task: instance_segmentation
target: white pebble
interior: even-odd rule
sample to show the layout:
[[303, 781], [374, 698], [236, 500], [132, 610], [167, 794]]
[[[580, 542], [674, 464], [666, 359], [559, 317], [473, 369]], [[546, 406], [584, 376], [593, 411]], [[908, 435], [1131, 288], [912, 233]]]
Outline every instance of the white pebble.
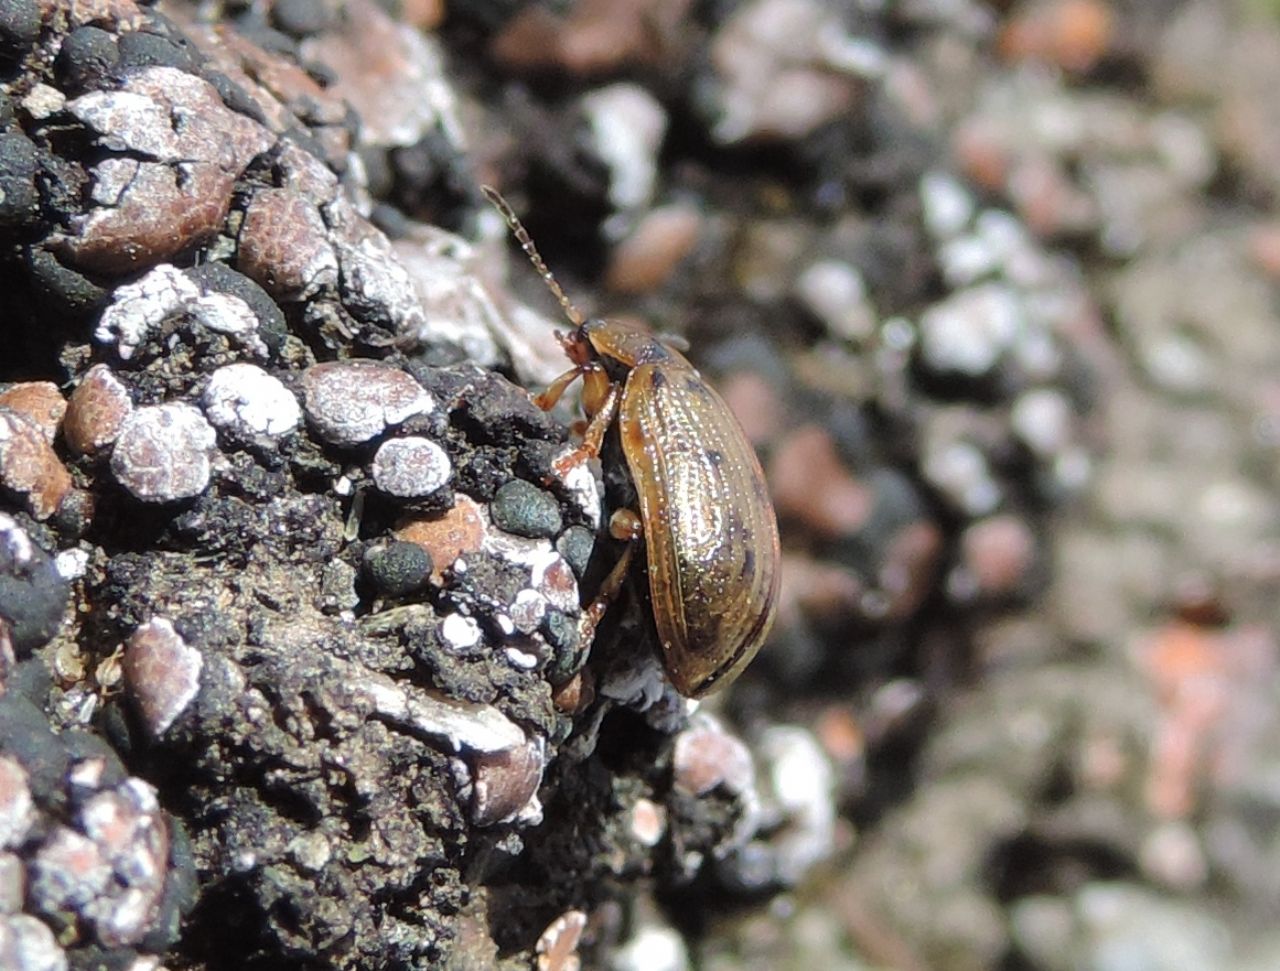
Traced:
[[936, 239], [948, 239], [960, 233], [973, 218], [975, 207], [972, 195], [952, 176], [943, 172], [933, 171], [925, 174], [921, 179], [920, 194], [925, 225]]
[[1006, 286], [987, 284], [960, 291], [926, 311], [920, 319], [921, 348], [925, 361], [934, 372], [956, 372], [978, 378], [992, 370], [1015, 339], [1024, 323], [1022, 309], [1016, 297]]
[[386, 494], [403, 498], [414, 498], [430, 495], [448, 482], [452, 469], [448, 454], [436, 443], [423, 437], [408, 436], [388, 440], [379, 447], [372, 462], [372, 473], [376, 487]]
[[249, 436], [281, 437], [294, 431], [301, 422], [301, 410], [295, 397], [283, 383], [256, 365], [244, 363], [223, 366], [213, 374], [202, 397], [202, 402], [209, 421], [218, 428]]
[[216, 446], [216, 436], [213, 429], [197, 409], [183, 402], [138, 408], [125, 419], [112, 454], [111, 469], [117, 480], [136, 497], [145, 501], [169, 501], [197, 496], [207, 488], [211, 474], [211, 458]]
[[434, 400], [410, 374], [396, 367], [369, 360], [352, 360], [317, 364], [308, 369], [303, 376], [306, 414], [322, 439], [334, 445], [356, 445], [374, 438], [390, 426], [399, 424], [414, 416], [431, 412], [435, 406]]
[[863, 342], [871, 336], [876, 325], [875, 314], [867, 298], [865, 282], [860, 272], [847, 262], [836, 260], [823, 260], [810, 265], [800, 276], [795, 287], [796, 295], [811, 313], [820, 320], [835, 337], [854, 342]]
[[457, 651], [462, 651], [476, 646], [481, 641], [481, 630], [474, 619], [458, 614], [449, 614], [443, 621], [440, 628], [441, 636], [448, 642], [448, 646]]

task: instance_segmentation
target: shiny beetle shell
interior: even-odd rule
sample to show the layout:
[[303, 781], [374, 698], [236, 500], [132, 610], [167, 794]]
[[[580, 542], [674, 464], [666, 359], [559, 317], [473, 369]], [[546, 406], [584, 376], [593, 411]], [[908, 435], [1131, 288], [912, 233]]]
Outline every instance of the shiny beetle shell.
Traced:
[[[780, 550], [776, 519], [759, 461], [730, 408], [681, 354], [645, 330], [616, 321], [585, 320], [557, 283], [518, 218], [497, 191], [482, 185], [481, 190], [506, 219], [515, 236], [576, 328], [559, 339], [574, 366], [535, 399], [544, 408], [552, 407], [572, 380], [584, 379], [583, 402], [591, 419], [581, 453], [598, 456], [602, 433], [616, 411], [622, 447], [640, 503], [641, 528], [646, 548], [652, 611], [662, 647], [665, 669], [678, 692], [696, 698], [729, 684], [754, 657], [770, 631], [776, 612], [780, 578]], [[616, 591], [634, 548], [630, 546], [585, 614], [592, 626]], [[608, 379], [602, 360], [627, 369], [621, 387]]]
[[697, 698], [732, 681], [754, 657], [768, 634], [775, 617], [780, 577], [780, 552], [777, 525], [761, 466], [730, 408], [682, 355], [641, 331], [616, 322], [591, 321], [582, 328], [596, 353], [630, 366], [619, 407], [619, 425], [623, 450], [640, 500], [653, 613], [669, 677], [680, 693]]

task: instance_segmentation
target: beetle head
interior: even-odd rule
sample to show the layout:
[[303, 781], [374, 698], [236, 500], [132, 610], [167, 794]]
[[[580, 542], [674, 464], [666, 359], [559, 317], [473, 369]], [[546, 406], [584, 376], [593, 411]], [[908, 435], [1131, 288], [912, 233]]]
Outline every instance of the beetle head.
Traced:
[[588, 321], [568, 332], [557, 332], [557, 339], [568, 358], [576, 365], [584, 365], [595, 359], [597, 355], [589, 336], [588, 326], [595, 321]]

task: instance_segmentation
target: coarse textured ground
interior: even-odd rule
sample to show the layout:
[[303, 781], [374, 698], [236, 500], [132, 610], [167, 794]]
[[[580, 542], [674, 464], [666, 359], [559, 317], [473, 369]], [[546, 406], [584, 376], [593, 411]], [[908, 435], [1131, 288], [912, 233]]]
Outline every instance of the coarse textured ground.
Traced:
[[[1280, 625], [1280, 454], [1280, 10], [1263, 0], [1041, 0], [874, 3], [827, 0], [579, 0], [526, 5], [478, 2], [46, 3], [1, 6], [0, 274], [13, 295], [0, 374], [0, 966], [393, 967], [1007, 971], [1249, 971], [1280, 966]], [[577, 606], [618, 552], [597, 534], [600, 509], [635, 503], [614, 442], [606, 443], [601, 482], [551, 472], [572, 411], [543, 416], [523, 396], [566, 366], [550, 336], [554, 307], [477, 188], [485, 182], [507, 194], [576, 304], [677, 334], [736, 411], [764, 464], [782, 528], [785, 577], [772, 641], [737, 685], [693, 710], [659, 676], [641, 576], [605, 621], [588, 658], [576, 636]]]

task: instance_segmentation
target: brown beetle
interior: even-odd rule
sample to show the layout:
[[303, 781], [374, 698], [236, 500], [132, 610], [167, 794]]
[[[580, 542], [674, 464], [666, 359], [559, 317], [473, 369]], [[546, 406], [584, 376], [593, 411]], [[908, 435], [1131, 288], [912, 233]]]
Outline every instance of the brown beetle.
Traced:
[[[600, 319], [585, 320], [552, 276], [514, 212], [496, 191], [486, 186], [481, 189], [505, 220], [575, 328], [557, 336], [573, 366], [533, 400], [544, 409], [551, 409], [575, 380], [583, 378], [583, 406], [589, 420], [580, 448], [562, 460], [561, 472], [586, 457], [598, 457], [605, 433], [617, 416], [623, 452], [640, 501], [639, 515], [624, 509], [612, 515], [611, 534], [632, 541], [585, 614], [588, 634], [622, 586], [638, 539], [645, 541], [652, 609], [669, 677], [681, 694], [698, 698], [730, 683], [754, 657], [772, 627], [778, 598], [781, 558], [776, 520], [760, 463], [729, 407], [682, 354], [650, 333], [628, 324]], [[605, 362], [627, 369], [624, 380], [611, 380]]]

